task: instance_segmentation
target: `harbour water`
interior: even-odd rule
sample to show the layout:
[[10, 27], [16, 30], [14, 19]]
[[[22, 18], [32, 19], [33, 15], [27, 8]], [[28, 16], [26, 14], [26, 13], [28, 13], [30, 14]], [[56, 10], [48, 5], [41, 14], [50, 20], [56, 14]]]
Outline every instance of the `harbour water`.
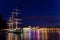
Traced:
[[6, 40], [21, 40], [20, 37], [21, 39], [20, 34], [8, 33], [6, 36]]
[[60, 31], [58, 30], [51, 30], [53, 29], [47, 30], [46, 29], [40, 30], [32, 29], [32, 30], [28, 28], [24, 28], [23, 32], [21, 33], [10, 33], [6, 32], [0, 33], [0, 40], [60, 40]]

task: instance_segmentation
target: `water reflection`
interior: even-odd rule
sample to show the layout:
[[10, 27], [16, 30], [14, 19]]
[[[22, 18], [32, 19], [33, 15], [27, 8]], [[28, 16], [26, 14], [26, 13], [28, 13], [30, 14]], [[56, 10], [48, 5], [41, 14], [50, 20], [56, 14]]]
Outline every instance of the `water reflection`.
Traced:
[[35, 29], [37, 30], [33, 29], [31, 30], [29, 29], [24, 29], [22, 33], [14, 34], [16, 33], [7, 33], [6, 38], [6, 40], [60, 40], [60, 30], [39, 30]]
[[20, 40], [20, 35], [19, 34], [9, 33], [8, 32], [7, 38], [6, 36], [7, 40]]

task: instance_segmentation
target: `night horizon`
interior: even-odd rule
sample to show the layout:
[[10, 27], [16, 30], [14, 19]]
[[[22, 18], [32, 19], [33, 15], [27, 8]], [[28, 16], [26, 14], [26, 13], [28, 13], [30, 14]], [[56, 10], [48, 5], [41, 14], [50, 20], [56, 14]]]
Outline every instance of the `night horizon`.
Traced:
[[17, 9], [19, 9], [21, 14], [20, 14], [19, 18], [20, 16], [23, 20], [22, 21], [23, 25], [33, 25], [46, 26], [44, 25], [51, 26], [60, 26], [60, 5], [58, 4], [60, 4], [59, 0], [28, 0], [30, 1], [26, 0], [4, 0], [6, 1], [2, 0], [0, 2], [1, 7], [0, 8], [0, 12], [3, 16], [4, 21], [5, 20], [8, 20], [9, 14], [10, 16], [11, 11], [17, 7]]

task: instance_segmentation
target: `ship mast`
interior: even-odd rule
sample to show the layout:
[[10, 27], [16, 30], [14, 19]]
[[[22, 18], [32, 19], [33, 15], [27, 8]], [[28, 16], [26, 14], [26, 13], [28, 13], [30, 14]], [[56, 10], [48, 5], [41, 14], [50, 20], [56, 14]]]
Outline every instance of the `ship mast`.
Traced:
[[[18, 24], [21, 24], [21, 22], [18, 22], [21, 21], [22, 19], [19, 19], [18, 16], [20, 13], [19, 12], [21, 10], [15, 9], [12, 11], [12, 13], [9, 18], [8, 25], [9, 26], [9, 30], [11, 28], [13, 31], [14, 27], [15, 27], [16, 30], [18, 28]], [[15, 26], [14, 26], [15, 25]]]
[[19, 19], [17, 18], [19, 14], [19, 13], [17, 12], [21, 10], [15, 9], [16, 13], [15, 11], [16, 15], [16, 18], [13, 20], [17, 20], [15, 21], [16, 25], [16, 30], [18, 28], [18, 24], [20, 24], [22, 23], [20, 22], [21, 23], [17, 22], [23, 19]]
[[13, 28], [13, 11], [12, 13], [12, 30]]

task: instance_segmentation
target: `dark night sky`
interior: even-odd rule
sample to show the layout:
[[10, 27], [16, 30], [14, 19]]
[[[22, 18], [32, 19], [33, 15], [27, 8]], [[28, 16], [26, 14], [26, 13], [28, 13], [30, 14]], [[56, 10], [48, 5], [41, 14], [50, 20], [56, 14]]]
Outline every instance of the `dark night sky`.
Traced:
[[[27, 18], [22, 21], [24, 25], [40, 25], [40, 26], [44, 26], [45, 25], [51, 26], [51, 25], [54, 26], [54, 25], [60, 25], [60, 0], [0, 0], [0, 11], [3, 16], [3, 19], [7, 20], [10, 14], [11, 11], [17, 7], [18, 9], [21, 10], [21, 16], [22, 16], [22, 18]], [[28, 18], [28, 19], [27, 19]], [[33, 20], [32, 20], [33, 19]]]

